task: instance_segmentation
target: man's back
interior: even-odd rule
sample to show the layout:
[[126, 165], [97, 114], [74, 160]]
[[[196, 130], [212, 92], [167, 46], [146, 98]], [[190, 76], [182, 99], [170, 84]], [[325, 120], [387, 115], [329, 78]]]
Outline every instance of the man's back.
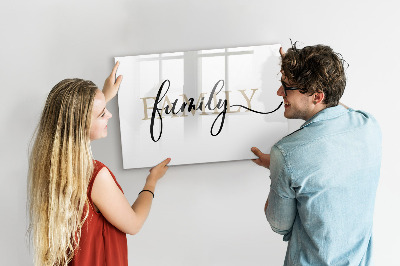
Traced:
[[[369, 265], [371, 253], [372, 226], [375, 195], [379, 177], [381, 154], [381, 135], [379, 127], [375, 119], [368, 114], [337, 106], [322, 110], [309, 120], [297, 131], [278, 142], [271, 150], [271, 190], [269, 199], [270, 203], [267, 210], [267, 217], [274, 231], [285, 235], [284, 239], [289, 241], [288, 249], [284, 265]], [[282, 223], [277, 214], [285, 208], [284, 216], [286, 221]]]

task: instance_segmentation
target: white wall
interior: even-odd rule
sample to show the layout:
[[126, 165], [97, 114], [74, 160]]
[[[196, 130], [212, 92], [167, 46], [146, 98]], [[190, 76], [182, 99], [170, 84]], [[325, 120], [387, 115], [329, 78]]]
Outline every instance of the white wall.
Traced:
[[[349, 63], [348, 84], [342, 102], [356, 109], [361, 109], [373, 113], [380, 123], [383, 133], [383, 156], [381, 176], [377, 197], [374, 223], [375, 257], [376, 265], [396, 265], [400, 234], [398, 230], [400, 195], [399, 191], [398, 152], [400, 148], [397, 130], [399, 107], [399, 89], [397, 78], [400, 72], [398, 46], [400, 38], [398, 32], [398, 4], [394, 1], [312, 1], [212, 0], [194, 1], [190, 0], [104, 1], [1, 1], [0, 14], [1, 139], [1, 175], [0, 265], [31, 265], [31, 255], [26, 243], [26, 194], [27, 148], [49, 90], [61, 79], [75, 77], [90, 79], [101, 87], [113, 64], [113, 57], [128, 55], [265, 44], [282, 43], [285, 49], [289, 47], [289, 38], [299, 41], [304, 45], [327, 44], [342, 54]], [[286, 248], [280, 237], [271, 231], [262, 211], [269, 189], [269, 173], [248, 161], [237, 161], [172, 167], [159, 185], [149, 219], [138, 236], [128, 236], [129, 263], [135, 265], [282, 265]], [[117, 177], [129, 201], [133, 202], [144, 182], [148, 169], [122, 170], [122, 163], [117, 102], [115, 98], [108, 107], [115, 117], [109, 122], [109, 138], [92, 143], [95, 158], [107, 164]]]

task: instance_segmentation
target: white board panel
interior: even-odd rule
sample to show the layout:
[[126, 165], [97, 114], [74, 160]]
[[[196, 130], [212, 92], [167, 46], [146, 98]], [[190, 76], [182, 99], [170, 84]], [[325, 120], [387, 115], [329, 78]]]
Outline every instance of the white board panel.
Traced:
[[282, 98], [275, 94], [280, 85], [280, 44], [255, 46], [131, 56], [116, 57], [114, 61], [121, 61], [117, 74], [124, 77], [119, 90], [118, 96], [123, 162], [124, 168], [139, 168], [153, 166], [167, 157], [172, 158], [170, 165], [175, 165], [248, 159], [255, 158], [249, 148], [257, 146], [264, 152], [269, 152], [271, 146], [288, 133], [288, 125], [283, 113]]

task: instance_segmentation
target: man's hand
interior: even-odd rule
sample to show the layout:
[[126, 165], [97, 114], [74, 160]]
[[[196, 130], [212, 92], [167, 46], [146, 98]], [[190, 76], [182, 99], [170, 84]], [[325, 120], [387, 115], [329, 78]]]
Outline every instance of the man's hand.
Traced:
[[349, 109], [349, 107], [340, 102], [338, 103], [344, 107], [344, 108]]
[[106, 103], [112, 99], [117, 93], [120, 85], [122, 81], [123, 76], [121, 75], [116, 79], [115, 79], [117, 68], [118, 70], [119, 62], [117, 62], [114, 67], [111, 73], [107, 78], [105, 81], [102, 92], [104, 93]]
[[284, 57], [285, 53], [286, 52], [284, 52], [282, 47], [281, 46], [279, 51], [282, 58]]
[[264, 212], [265, 214], [268, 206], [268, 198], [265, 204]]
[[251, 150], [258, 158], [256, 159], [252, 159], [253, 162], [259, 165], [269, 169], [270, 167], [270, 154], [265, 154], [261, 152], [258, 148], [254, 147], [252, 147]]

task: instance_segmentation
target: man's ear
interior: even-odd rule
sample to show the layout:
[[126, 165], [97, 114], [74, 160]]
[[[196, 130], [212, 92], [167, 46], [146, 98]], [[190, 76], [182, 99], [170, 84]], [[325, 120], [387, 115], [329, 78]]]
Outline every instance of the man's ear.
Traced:
[[313, 103], [315, 104], [322, 103], [325, 97], [324, 93], [322, 92], [316, 92], [318, 93], [314, 93], [313, 96]]

